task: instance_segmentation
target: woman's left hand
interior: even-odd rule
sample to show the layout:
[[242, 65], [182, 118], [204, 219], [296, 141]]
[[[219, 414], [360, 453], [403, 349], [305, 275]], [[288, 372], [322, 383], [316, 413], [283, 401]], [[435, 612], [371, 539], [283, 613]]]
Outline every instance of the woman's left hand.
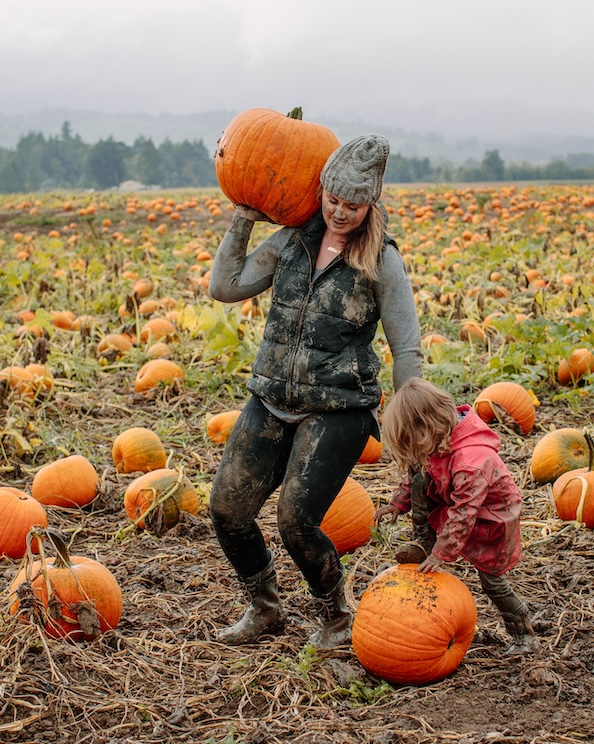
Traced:
[[417, 570], [422, 573], [427, 573], [437, 571], [444, 561], [436, 556], [431, 552], [428, 557], [419, 565]]

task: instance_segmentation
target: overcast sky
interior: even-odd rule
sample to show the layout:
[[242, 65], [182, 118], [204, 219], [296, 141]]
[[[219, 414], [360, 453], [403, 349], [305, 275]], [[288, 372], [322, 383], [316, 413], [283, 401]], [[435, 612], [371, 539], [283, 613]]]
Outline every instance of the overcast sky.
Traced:
[[468, 135], [538, 133], [589, 136], [594, 135], [594, 0], [496, 0], [155, 0], [0, 0], [0, 114], [28, 114], [47, 109], [83, 109], [113, 113], [196, 113], [220, 110], [237, 111], [261, 106], [285, 112], [300, 104], [306, 119], [331, 118], [449, 134]]

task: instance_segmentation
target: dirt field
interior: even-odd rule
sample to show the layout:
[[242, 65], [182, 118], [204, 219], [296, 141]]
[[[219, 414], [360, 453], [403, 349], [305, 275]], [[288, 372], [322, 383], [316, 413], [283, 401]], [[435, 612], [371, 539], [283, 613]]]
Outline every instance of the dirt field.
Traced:
[[[463, 663], [451, 677], [431, 686], [393, 688], [363, 671], [350, 647], [316, 653], [305, 642], [315, 623], [315, 607], [277, 536], [274, 499], [266, 508], [262, 520], [278, 561], [280, 581], [290, 617], [285, 634], [246, 648], [229, 648], [214, 641], [217, 630], [240, 615], [241, 594], [214, 538], [207, 511], [188, 517], [160, 538], [139, 532], [120, 543], [113, 537], [126, 521], [120, 496], [128, 479], [107, 466], [104, 472], [104, 492], [92, 507], [72, 514], [50, 509], [51, 521], [69, 537], [72, 551], [94, 556], [112, 570], [124, 590], [124, 612], [120, 628], [90, 643], [75, 644], [47, 639], [36, 628], [4, 620], [1, 637], [2, 699], [0, 734], [2, 742], [95, 742], [99, 744], [131, 742], [369, 742], [375, 744], [454, 742], [572, 743], [594, 741], [594, 676], [592, 572], [594, 549], [591, 532], [564, 527], [551, 517], [546, 489], [524, 486], [525, 555], [512, 575], [515, 586], [528, 602], [542, 646], [541, 653], [520, 657], [504, 655], [508, 640], [496, 612], [482, 595], [473, 568], [462, 562], [450, 568], [473, 590], [479, 613], [476, 637]], [[368, 581], [392, 560], [394, 544], [410, 535], [407, 519], [348, 557], [349, 599], [354, 608]], [[114, 426], [115, 409], [106, 390], [99, 398], [65, 399], [55, 402], [64, 410], [76, 409], [78, 420], [93, 430], [97, 441]], [[353, 474], [379, 503], [396, 483], [388, 461], [358, 467]], [[502, 430], [504, 452], [520, 483], [524, 480], [530, 441], [520, 446]], [[220, 452], [203, 446], [196, 430], [191, 454], [195, 474], [213, 474]], [[181, 413], [194, 408], [190, 393], [169, 403]], [[4, 589], [15, 574], [15, 566], [5, 562], [0, 576]], [[159, 405], [143, 405], [145, 424], [159, 416]], [[117, 405], [138, 414], [132, 393]], [[541, 421], [561, 416], [562, 411], [541, 411]]]

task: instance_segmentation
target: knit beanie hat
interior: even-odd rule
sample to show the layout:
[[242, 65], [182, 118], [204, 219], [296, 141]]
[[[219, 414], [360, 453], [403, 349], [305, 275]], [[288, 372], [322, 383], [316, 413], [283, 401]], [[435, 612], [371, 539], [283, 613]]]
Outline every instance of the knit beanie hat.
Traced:
[[388, 140], [379, 134], [368, 134], [360, 136], [341, 146], [330, 155], [320, 175], [320, 180], [324, 189], [333, 195], [350, 203], [360, 205], [369, 205], [374, 203], [379, 199], [382, 188], [384, 175], [390, 148]]

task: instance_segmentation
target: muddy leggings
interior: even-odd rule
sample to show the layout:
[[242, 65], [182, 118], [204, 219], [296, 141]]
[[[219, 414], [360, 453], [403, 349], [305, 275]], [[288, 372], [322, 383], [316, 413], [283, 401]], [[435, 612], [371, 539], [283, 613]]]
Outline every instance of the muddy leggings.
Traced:
[[247, 578], [256, 575], [266, 567], [268, 560], [266, 545], [256, 519], [263, 505], [277, 487], [281, 486], [277, 512], [278, 528], [285, 547], [303, 574], [315, 595], [322, 596], [334, 588], [342, 576], [342, 569], [337, 552], [332, 542], [320, 529], [322, 519], [360, 456], [376, 424], [371, 410], [361, 409], [312, 414], [300, 422], [288, 423], [277, 418], [255, 396], [245, 406], [231, 433], [214, 480], [210, 502], [210, 510], [214, 528], [222, 549], [240, 577]]

